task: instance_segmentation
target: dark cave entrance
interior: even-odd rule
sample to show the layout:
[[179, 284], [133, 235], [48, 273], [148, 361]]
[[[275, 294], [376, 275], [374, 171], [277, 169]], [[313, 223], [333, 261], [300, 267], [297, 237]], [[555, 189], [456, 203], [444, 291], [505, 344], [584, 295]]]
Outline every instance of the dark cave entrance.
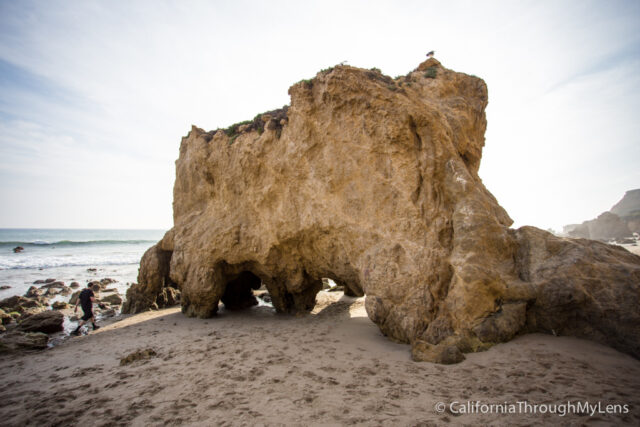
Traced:
[[317, 304], [316, 295], [323, 290], [333, 292], [343, 291], [345, 296], [352, 297], [364, 296], [364, 292], [361, 287], [355, 272], [343, 272], [336, 274], [325, 272], [310, 274], [305, 270], [300, 271], [301, 277], [296, 275], [294, 283], [289, 282], [292, 278], [285, 275], [271, 274], [256, 263], [250, 262], [231, 264], [221, 260], [215, 267], [217, 287], [223, 294], [215, 301], [211, 313], [217, 312], [219, 302], [222, 302], [224, 309], [230, 311], [246, 310], [254, 307], [274, 310], [279, 313], [292, 313], [311, 312]]
[[227, 310], [240, 310], [249, 308], [253, 306], [258, 305], [258, 301], [252, 291], [257, 290], [262, 286], [262, 279], [250, 271], [244, 270], [238, 274], [230, 277], [226, 284], [225, 291], [221, 300]]

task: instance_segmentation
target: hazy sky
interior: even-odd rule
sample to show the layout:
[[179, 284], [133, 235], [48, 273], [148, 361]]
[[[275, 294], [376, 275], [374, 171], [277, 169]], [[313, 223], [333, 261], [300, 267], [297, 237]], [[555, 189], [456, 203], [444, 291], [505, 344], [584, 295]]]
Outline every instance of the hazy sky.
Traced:
[[589, 219], [610, 208], [627, 190], [640, 187], [640, 1], [328, 1], [38, 1], [0, 1], [0, 227], [135, 228], [169, 228], [172, 224], [172, 189], [180, 139], [193, 124], [206, 129], [223, 127], [289, 103], [287, 87], [341, 61], [360, 67], [377, 67], [390, 76], [405, 74], [425, 59], [425, 53], [433, 49], [445, 67], [483, 77], [489, 86], [488, 129], [480, 174], [485, 184], [515, 221], [514, 226], [531, 225], [546, 228]]

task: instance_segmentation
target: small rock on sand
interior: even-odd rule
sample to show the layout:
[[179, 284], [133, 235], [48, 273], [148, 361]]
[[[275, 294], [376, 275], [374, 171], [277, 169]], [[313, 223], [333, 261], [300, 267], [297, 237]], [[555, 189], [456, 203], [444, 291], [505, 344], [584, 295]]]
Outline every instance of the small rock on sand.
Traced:
[[25, 294], [25, 297], [30, 298], [35, 298], [43, 295], [44, 292], [40, 289], [35, 286], [31, 286]]
[[107, 303], [113, 305], [118, 305], [122, 304], [123, 300], [118, 294], [111, 294], [100, 298], [101, 302]]
[[59, 301], [57, 301], [52, 304], [52, 308], [55, 310], [59, 310], [68, 308], [68, 304], [65, 302]]
[[60, 291], [58, 288], [55, 288], [51, 287], [53, 288], [48, 288], [45, 293], [45, 296], [52, 296], [56, 295], [61, 292]]
[[14, 318], [4, 311], [5, 310], [0, 309], [0, 322], [3, 326], [4, 325], [11, 323], [13, 319]]
[[116, 310], [112, 308], [108, 309], [107, 309], [101, 312], [101, 315], [104, 317], [114, 317], [116, 314]]
[[51, 281], [53, 282], [48, 282], [40, 287], [41, 288], [61, 288], [65, 287], [65, 283], [61, 281]]
[[149, 359], [156, 356], [157, 354], [154, 349], [149, 348], [145, 349], [139, 349], [131, 353], [125, 357], [120, 360], [120, 366], [124, 366], [132, 363], [139, 360], [144, 360]]
[[81, 291], [80, 289], [72, 294], [69, 300], [69, 304], [71, 305], [75, 305], [77, 303], [79, 295]]

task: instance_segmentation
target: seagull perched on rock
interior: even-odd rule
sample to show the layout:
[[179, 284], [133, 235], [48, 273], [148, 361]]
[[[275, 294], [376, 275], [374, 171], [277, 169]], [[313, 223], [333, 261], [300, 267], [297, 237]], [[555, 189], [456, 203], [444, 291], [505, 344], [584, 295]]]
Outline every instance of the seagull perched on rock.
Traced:
[[435, 52], [433, 50], [429, 52], [425, 55], [429, 58], [433, 57]]

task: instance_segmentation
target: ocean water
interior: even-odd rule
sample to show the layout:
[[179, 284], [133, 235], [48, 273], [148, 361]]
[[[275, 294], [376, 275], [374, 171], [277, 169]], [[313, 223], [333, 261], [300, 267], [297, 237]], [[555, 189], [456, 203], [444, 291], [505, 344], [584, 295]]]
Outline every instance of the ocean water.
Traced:
[[[0, 291], [0, 299], [17, 294], [22, 295], [35, 280], [51, 278], [63, 281], [68, 284], [73, 281], [77, 281], [82, 285], [88, 281], [108, 277], [118, 280], [117, 287], [121, 292], [125, 292], [128, 283], [135, 282], [140, 260], [145, 251], [163, 237], [165, 230], [97, 230], [63, 229], [0, 229], [0, 286], [10, 286], [10, 288]], [[24, 251], [14, 254], [13, 249], [18, 246], [24, 247]]]

